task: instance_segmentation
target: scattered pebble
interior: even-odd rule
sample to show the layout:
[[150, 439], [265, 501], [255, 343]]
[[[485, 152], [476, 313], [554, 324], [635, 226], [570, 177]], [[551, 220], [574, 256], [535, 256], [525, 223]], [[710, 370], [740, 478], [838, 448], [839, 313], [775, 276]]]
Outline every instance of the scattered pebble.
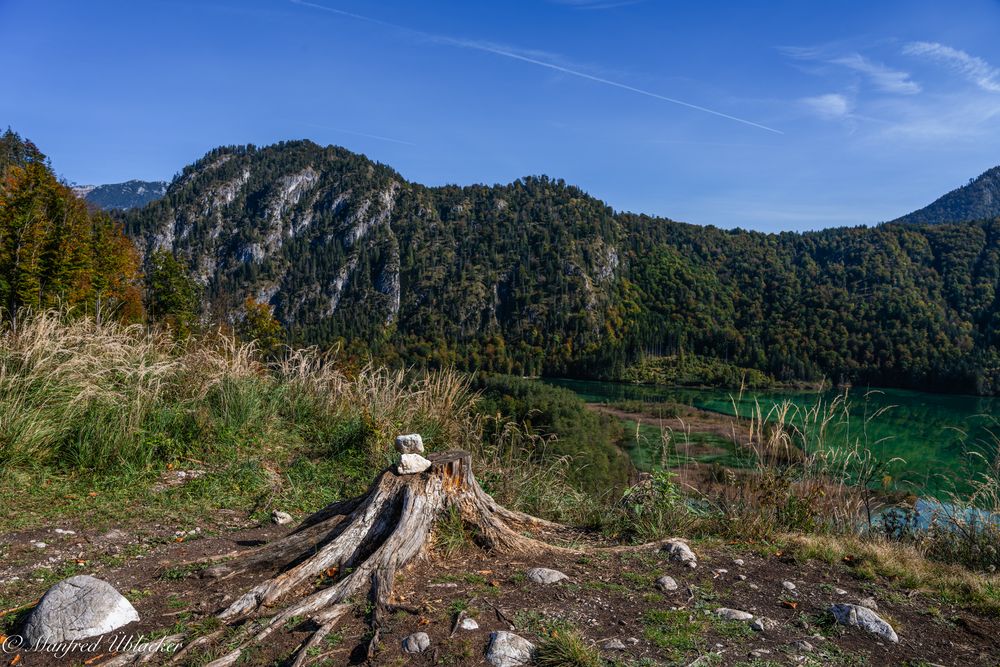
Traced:
[[274, 524], [280, 525], [284, 525], [292, 522], [293, 519], [291, 515], [283, 511], [278, 510], [274, 510], [271, 515], [271, 519]]
[[608, 639], [603, 644], [603, 648], [607, 650], [625, 650], [626, 646], [621, 640], [617, 639]]
[[899, 639], [893, 628], [873, 610], [863, 606], [848, 604], [833, 604], [829, 610], [839, 624], [860, 628], [894, 643], [898, 643]]
[[678, 589], [678, 585], [675, 579], [667, 575], [665, 575], [656, 580], [656, 587], [663, 591], [674, 591]]
[[679, 562], [692, 568], [697, 568], [697, 557], [686, 542], [678, 539], [674, 539], [667, 542], [663, 548], [668, 553], [670, 560]]
[[783, 581], [782, 586], [785, 590], [790, 591], [794, 591], [796, 590], [796, 586], [793, 582], [789, 581]]
[[430, 647], [431, 642], [427, 633], [422, 632], [418, 632], [410, 635], [405, 638], [402, 643], [403, 651], [407, 653], [422, 653]]
[[459, 625], [460, 629], [471, 631], [479, 629], [479, 625], [477, 621], [471, 618], [465, 617], [467, 618], [463, 618]]
[[733, 559], [733, 564], [739, 567], [743, 567], [745, 563], [743, 559]]
[[526, 574], [528, 579], [534, 583], [545, 584], [553, 584], [568, 579], [568, 576], [557, 570], [546, 568], [530, 568]]
[[722, 607], [715, 610], [716, 615], [726, 620], [737, 621], [749, 621], [754, 618], [753, 614], [744, 611]]
[[487, 661], [495, 667], [516, 667], [529, 664], [532, 660], [535, 646], [522, 637], [513, 633], [505, 631], [497, 631], [492, 633], [486, 654]]

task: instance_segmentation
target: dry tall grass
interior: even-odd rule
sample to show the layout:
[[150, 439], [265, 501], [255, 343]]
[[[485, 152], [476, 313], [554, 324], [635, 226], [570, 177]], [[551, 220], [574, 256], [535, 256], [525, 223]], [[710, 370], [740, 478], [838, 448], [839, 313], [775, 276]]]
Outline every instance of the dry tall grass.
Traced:
[[502, 435], [487, 442], [468, 377], [450, 370], [427, 373], [388, 369], [371, 365], [347, 373], [338, 365], [336, 354], [310, 349], [293, 350], [277, 363], [264, 364], [253, 346], [218, 332], [180, 343], [166, 335], [131, 326], [46, 312], [24, 317], [0, 331], [0, 476], [41, 468], [106, 475], [155, 469], [180, 459], [226, 464], [250, 455], [266, 459], [268, 449], [287, 450], [291, 444], [310, 457], [343, 460], [369, 479], [394, 458], [393, 440], [399, 433], [420, 432], [431, 449], [469, 449], [477, 458], [477, 473], [503, 503], [567, 519], [570, 507], [584, 504], [565, 482], [566, 461], [544, 459], [545, 440], [512, 423], [489, 430]]

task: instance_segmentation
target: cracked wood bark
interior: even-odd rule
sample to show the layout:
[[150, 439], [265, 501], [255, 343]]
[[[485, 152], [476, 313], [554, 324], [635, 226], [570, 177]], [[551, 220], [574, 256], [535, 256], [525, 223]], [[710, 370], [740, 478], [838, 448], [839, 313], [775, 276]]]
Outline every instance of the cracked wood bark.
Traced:
[[[392, 467], [381, 472], [365, 495], [351, 500], [334, 503], [305, 519], [293, 532], [280, 539], [204, 570], [208, 578], [225, 579], [249, 572], [269, 571], [275, 574], [243, 594], [217, 615], [229, 626], [241, 625], [242, 638], [236, 648], [207, 667], [226, 667], [237, 662], [247, 648], [266, 639], [293, 618], [307, 618], [320, 628], [300, 647], [292, 664], [302, 666], [309, 660], [308, 649], [315, 646], [346, 613], [346, 600], [365, 590], [373, 604], [369, 620], [372, 632], [368, 648], [370, 656], [376, 648], [382, 620], [390, 609], [395, 574], [427, 549], [435, 521], [455, 508], [481, 548], [503, 552], [580, 554], [586, 550], [553, 545], [531, 536], [571, 538], [581, 535], [571, 528], [502, 507], [481, 489], [473, 474], [471, 455], [463, 450], [430, 455], [431, 467], [421, 474], [401, 475]], [[334, 573], [332, 584], [316, 591], [312, 584], [323, 573]], [[127, 664], [127, 656], [118, 656], [119, 664]]]

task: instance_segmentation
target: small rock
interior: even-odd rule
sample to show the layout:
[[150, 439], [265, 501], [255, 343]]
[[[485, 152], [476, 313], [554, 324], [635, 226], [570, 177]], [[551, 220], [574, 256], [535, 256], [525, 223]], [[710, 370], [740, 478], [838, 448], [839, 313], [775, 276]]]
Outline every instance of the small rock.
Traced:
[[734, 559], [733, 564], [739, 567], [743, 567], [745, 563], [743, 559]]
[[399, 435], [395, 440], [395, 447], [398, 453], [403, 454], [421, 454], [425, 451], [421, 435], [417, 434]]
[[763, 649], [758, 649], [754, 650], [749, 653], [750, 657], [756, 658], [760, 658], [770, 654], [771, 652], [770, 650], [761, 648]]
[[39, 549], [43, 549], [47, 547], [47, 545], [45, 542], [37, 541], [36, 542], [32, 542], [32, 546]]
[[400, 461], [397, 465], [397, 473], [401, 475], [415, 474], [423, 472], [432, 466], [431, 462], [419, 454], [413, 453], [403, 453]]
[[65, 529], [58, 528], [54, 529], [55, 534], [64, 535], [76, 535], [75, 531]]
[[522, 637], [513, 633], [505, 631], [492, 632], [486, 654], [487, 661], [495, 667], [517, 667], [531, 663], [535, 646]]
[[603, 648], [607, 650], [626, 650], [626, 645], [620, 640], [615, 638], [607, 640], [603, 643]]
[[634, 646], [639, 644], [640, 642], [639, 638], [631, 637], [626, 640], [628, 644], [629, 644]]
[[760, 632], [771, 630], [777, 627], [777, 622], [772, 619], [765, 617], [755, 617], [750, 623], [751, 629]]
[[789, 581], [783, 581], [782, 583], [782, 587], [787, 591], [794, 591], [796, 590], [796, 586], [793, 582]]
[[754, 618], [753, 614], [743, 611], [727, 608], [717, 608], [714, 613], [725, 620], [738, 621], [749, 621]]
[[567, 575], [559, 571], [547, 568], [530, 568], [526, 574], [528, 579], [534, 583], [543, 584], [553, 584], [568, 579]]
[[738, 574], [740, 575], [737, 575], [737, 579], [741, 581], [745, 581], [747, 580], [747, 576], [742, 574]]
[[829, 610], [839, 624], [860, 628], [894, 643], [898, 643], [899, 639], [893, 628], [874, 611], [866, 607], [850, 604], [833, 604]]
[[443, 588], [457, 588], [459, 584], [452, 582], [448, 582], [444, 583], [434, 583], [428, 584], [428, 587]]
[[682, 563], [692, 568], [697, 567], [697, 557], [686, 542], [678, 539], [674, 539], [667, 542], [663, 548], [668, 554], [670, 560]]
[[656, 587], [663, 591], [674, 591], [678, 589], [678, 585], [675, 578], [665, 575], [657, 579], [656, 583]]
[[753, 590], [759, 590], [759, 586], [756, 584], [752, 582], [747, 585]]
[[815, 649], [814, 645], [809, 642], [805, 640], [797, 640], [791, 645], [797, 650], [803, 652], [813, 652]]
[[840, 588], [834, 588], [832, 591], [838, 595], [847, 595], [848, 591], [844, 589]]
[[879, 608], [876, 600], [872, 597], [867, 597], [859, 600], [858, 605], [865, 607], [874, 611], [878, 611]]
[[293, 519], [291, 515], [285, 512], [278, 510], [274, 510], [271, 515], [271, 519], [274, 524], [281, 525], [291, 523]]
[[129, 601], [107, 582], [85, 575], [78, 575], [57, 583], [45, 594], [30, 615], [24, 627], [23, 637], [30, 647], [41, 642], [60, 643], [89, 638], [107, 633], [139, 620], [139, 615]]
[[713, 573], [716, 577], [728, 574], [728, 570], [726, 569], [721, 569], [721, 568], [713, 571]]
[[430, 647], [431, 642], [427, 633], [422, 632], [418, 632], [410, 635], [405, 638], [402, 643], [403, 651], [407, 653], [422, 653]]
[[477, 621], [471, 618], [465, 617], [467, 618], [463, 618], [459, 625], [460, 629], [471, 631], [479, 629], [479, 625]]

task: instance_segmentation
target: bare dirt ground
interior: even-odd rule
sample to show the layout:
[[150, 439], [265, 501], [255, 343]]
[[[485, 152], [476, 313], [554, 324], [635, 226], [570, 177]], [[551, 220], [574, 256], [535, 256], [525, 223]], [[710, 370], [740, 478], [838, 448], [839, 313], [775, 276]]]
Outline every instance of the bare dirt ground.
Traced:
[[[534, 558], [500, 557], [468, 546], [449, 556], [432, 553], [401, 574], [394, 599], [414, 612], [396, 612], [382, 636], [380, 649], [369, 663], [363, 651], [368, 634], [364, 599], [327, 640], [318, 664], [437, 665], [482, 665], [490, 631], [512, 629], [537, 644], [548, 633], [574, 627], [613, 665], [688, 665], [702, 658], [698, 665], [1000, 665], [1000, 620], [979, 615], [925, 592], [906, 589], [892, 582], [858, 576], [850, 563], [801, 562], [762, 546], [693, 542], [700, 564], [693, 570], [668, 560], [663, 551]], [[60, 577], [84, 572], [109, 581], [133, 601], [143, 620], [119, 633], [151, 636], [168, 631], [206, 632], [213, 627], [207, 619], [256, 580], [241, 577], [221, 582], [201, 578], [199, 568], [177, 564], [249, 548], [287, 533], [290, 526], [254, 525], [243, 515], [223, 510], [182, 536], [172, 526], [126, 527], [92, 533], [85, 525], [56, 527], [0, 536], [0, 595], [11, 608], [30, 604]], [[826, 610], [832, 602], [853, 602], [869, 597], [876, 599], [880, 614], [891, 622], [901, 638], [896, 646], [862, 632], [835, 625]], [[291, 623], [270, 643], [246, 657], [244, 665], [281, 665], [310, 632], [309, 622]], [[105, 649], [62, 657], [9, 649], [0, 656], [0, 666], [98, 665], [112, 657]], [[712, 612], [719, 607], [735, 608], [775, 620], [775, 628], [758, 633], [743, 622], [720, 622]], [[533, 565], [559, 569], [570, 579], [546, 586], [529, 582], [524, 572]], [[401, 641], [418, 630], [431, 636], [431, 648], [419, 656], [402, 653]], [[23, 610], [3, 614], [8, 636], [15, 636]], [[677, 579], [679, 589], [663, 593], [654, 584], [665, 573]], [[477, 621], [478, 630], [453, 630], [459, 612]], [[219, 654], [191, 654], [184, 664], [203, 665]], [[603, 648], [607, 640], [620, 640], [625, 649]], [[795, 591], [785, 590], [786, 580], [795, 584]]]

